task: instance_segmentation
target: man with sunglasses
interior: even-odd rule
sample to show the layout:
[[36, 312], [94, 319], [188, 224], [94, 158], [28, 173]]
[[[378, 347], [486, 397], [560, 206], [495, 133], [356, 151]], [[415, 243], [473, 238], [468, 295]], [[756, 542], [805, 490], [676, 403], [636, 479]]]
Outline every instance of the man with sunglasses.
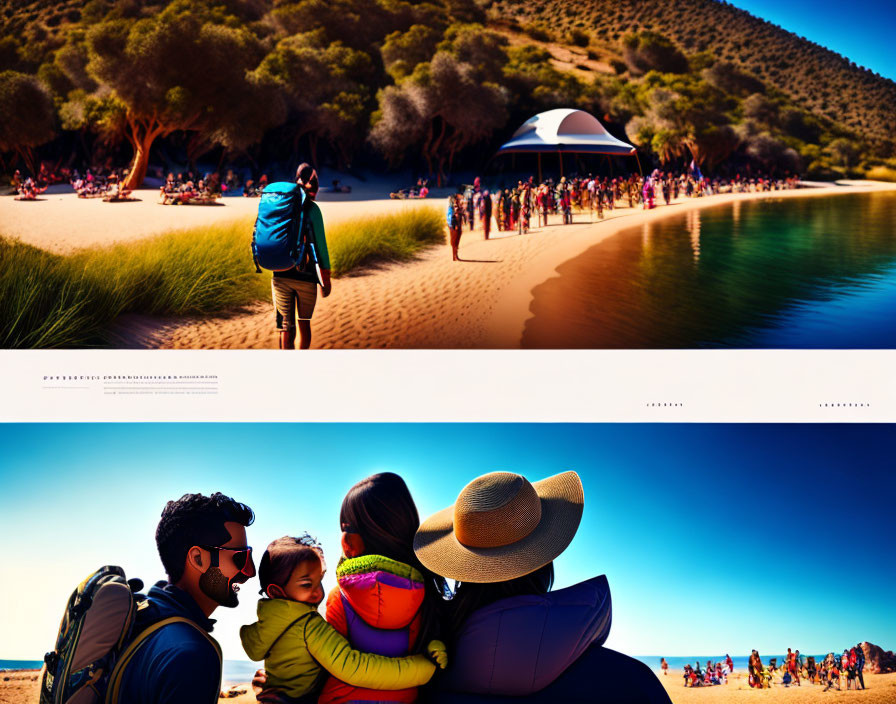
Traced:
[[220, 690], [221, 668], [220, 650], [209, 634], [215, 622], [209, 618], [218, 606], [237, 607], [239, 586], [255, 575], [255, 568], [245, 529], [255, 520], [252, 509], [220, 493], [207, 496], [189, 493], [165, 506], [156, 533], [156, 543], [168, 580], [159, 582], [148, 591], [146, 601], [138, 611], [135, 632], [142, 631], [167, 618], [179, 617], [188, 621], [168, 624], [151, 634], [136, 652], [124, 671], [118, 701], [130, 704], [188, 704], [217, 702]]

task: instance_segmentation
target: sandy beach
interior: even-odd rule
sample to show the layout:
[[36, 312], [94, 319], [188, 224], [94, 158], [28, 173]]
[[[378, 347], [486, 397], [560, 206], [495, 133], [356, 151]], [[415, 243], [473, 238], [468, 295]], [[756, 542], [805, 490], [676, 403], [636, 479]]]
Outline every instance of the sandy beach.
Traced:
[[880, 674], [864, 674], [867, 690], [846, 690], [838, 691], [834, 688], [824, 693], [822, 685], [812, 685], [804, 682], [801, 687], [776, 685], [771, 688], [761, 690], [751, 689], [747, 683], [745, 673], [735, 673], [726, 685], [692, 688], [683, 686], [682, 678], [676, 673], [659, 677], [675, 704], [709, 703], [714, 704], [739, 704], [743, 702], [770, 702], [792, 704], [809, 704], [815, 702], [830, 702], [834, 703], [851, 702], [866, 704], [888, 704], [896, 701], [896, 673]]
[[[0, 234], [18, 239], [23, 242], [55, 253], [66, 254], [81, 248], [111, 245], [176, 230], [255, 217], [258, 207], [258, 198], [231, 197], [219, 198], [214, 205], [164, 206], [159, 204], [158, 189], [142, 189], [134, 192], [135, 202], [105, 203], [99, 198], [83, 199], [76, 196], [70, 188], [58, 186], [50, 189], [36, 201], [20, 201], [8, 196], [0, 197]], [[374, 196], [370, 188], [350, 194], [321, 194], [319, 201], [326, 223], [331, 224], [361, 216], [395, 213], [402, 208], [413, 208], [432, 201], [412, 200], [394, 200]], [[384, 187], [376, 192], [381, 193], [389, 189]]]
[[[747, 684], [745, 675], [736, 673], [727, 684], [709, 687], [687, 688], [683, 686], [681, 678], [672, 674], [659, 677], [675, 704], [738, 704], [749, 702], [757, 702], [781, 704], [809, 704], [815, 702], [869, 704], [892, 704], [896, 699], [896, 673], [865, 675], [867, 690], [831, 691], [824, 692], [822, 686], [805, 684], [800, 687], [786, 687], [778, 685], [762, 690], [751, 689]], [[0, 704], [32, 704], [36, 702], [39, 687], [37, 679], [38, 671], [17, 671], [4, 673], [0, 679]], [[244, 684], [224, 689], [246, 693], [221, 699], [239, 704], [250, 704], [256, 701], [249, 685]]]
[[[448, 246], [429, 249], [413, 262], [390, 264], [335, 280], [331, 297], [318, 300], [313, 326], [313, 348], [517, 348], [529, 316], [533, 288], [553, 276], [559, 266], [620, 231], [693, 210], [748, 200], [814, 197], [896, 189], [896, 184], [854, 181], [789, 191], [725, 194], [680, 200], [648, 211], [624, 206], [607, 212], [604, 220], [592, 222], [587, 212], [576, 214], [573, 225], [563, 226], [555, 215], [546, 228], [534, 228], [527, 236], [493, 231], [491, 240], [484, 241], [481, 229], [464, 232], [460, 247], [461, 262], [452, 262]], [[255, 214], [257, 200], [229, 198], [219, 207], [160, 206], [148, 197], [140, 203], [116, 204], [79, 200], [72, 195], [50, 195], [46, 203], [22, 203], [0, 198], [0, 214], [5, 232], [37, 246], [64, 253], [74, 248], [140, 237], [181, 227], [228, 218], [249, 218]], [[184, 349], [272, 349], [277, 347], [271, 304], [266, 300], [230, 315], [199, 319], [163, 319], [128, 316], [116, 329], [122, 347]], [[328, 226], [357, 216], [396, 212], [400, 208], [444, 206], [445, 199], [403, 200], [322, 198], [321, 207]], [[66, 237], [56, 235], [61, 230], [73, 233]]]

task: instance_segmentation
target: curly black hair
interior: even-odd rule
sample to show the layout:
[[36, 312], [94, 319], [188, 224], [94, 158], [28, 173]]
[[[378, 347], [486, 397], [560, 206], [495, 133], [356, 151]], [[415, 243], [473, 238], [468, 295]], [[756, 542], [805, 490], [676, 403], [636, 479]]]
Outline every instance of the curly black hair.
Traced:
[[183, 575], [187, 554], [190, 548], [199, 544], [220, 545], [232, 539], [225, 526], [224, 522], [235, 522], [247, 527], [254, 522], [254, 513], [251, 508], [217, 491], [209, 497], [199, 494], [186, 494], [176, 501], [169, 501], [164, 508], [156, 532], [156, 543], [162, 563], [170, 582], [177, 582]]

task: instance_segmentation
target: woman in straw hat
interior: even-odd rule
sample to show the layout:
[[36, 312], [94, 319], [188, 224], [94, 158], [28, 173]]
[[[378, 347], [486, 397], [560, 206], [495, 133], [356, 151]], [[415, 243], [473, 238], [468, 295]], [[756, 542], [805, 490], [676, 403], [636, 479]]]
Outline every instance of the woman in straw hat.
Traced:
[[467, 703], [493, 701], [496, 696], [518, 697], [530, 702], [638, 702], [667, 704], [671, 701], [654, 673], [641, 662], [601, 646], [609, 632], [611, 617], [610, 593], [605, 575], [551, 593], [554, 561], [572, 541], [581, 520], [584, 503], [582, 483], [576, 472], [566, 472], [532, 483], [517, 473], [497, 472], [481, 476], [464, 487], [455, 504], [424, 520], [414, 538], [414, 549], [421, 563], [434, 573], [459, 582], [453, 598], [447, 604], [443, 636], [449, 641], [449, 668], [435, 686], [429, 701]]

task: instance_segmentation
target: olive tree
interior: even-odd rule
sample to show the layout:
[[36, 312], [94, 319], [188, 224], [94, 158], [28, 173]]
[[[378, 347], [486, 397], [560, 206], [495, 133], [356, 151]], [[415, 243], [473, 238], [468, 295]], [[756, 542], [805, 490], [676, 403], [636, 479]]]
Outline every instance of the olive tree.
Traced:
[[51, 140], [55, 135], [55, 113], [52, 99], [48, 92], [36, 77], [9, 70], [0, 72], [0, 114], [3, 118], [0, 122], [0, 152], [12, 152], [21, 157], [31, 172], [36, 173], [33, 148]]
[[119, 18], [107, 19], [93, 26], [86, 34], [87, 70], [98, 85], [97, 96], [106, 103], [104, 129], [119, 132], [132, 146], [134, 154], [126, 184], [130, 189], [139, 186], [145, 177], [151, 146], [156, 139], [178, 131], [198, 133], [210, 143], [239, 148], [257, 141], [267, 128], [283, 119], [282, 107], [276, 99], [276, 87], [256, 71], [264, 52], [260, 41], [245, 27], [207, 13], [195, 12], [189, 3], [174, 3], [159, 14], [144, 18]]

